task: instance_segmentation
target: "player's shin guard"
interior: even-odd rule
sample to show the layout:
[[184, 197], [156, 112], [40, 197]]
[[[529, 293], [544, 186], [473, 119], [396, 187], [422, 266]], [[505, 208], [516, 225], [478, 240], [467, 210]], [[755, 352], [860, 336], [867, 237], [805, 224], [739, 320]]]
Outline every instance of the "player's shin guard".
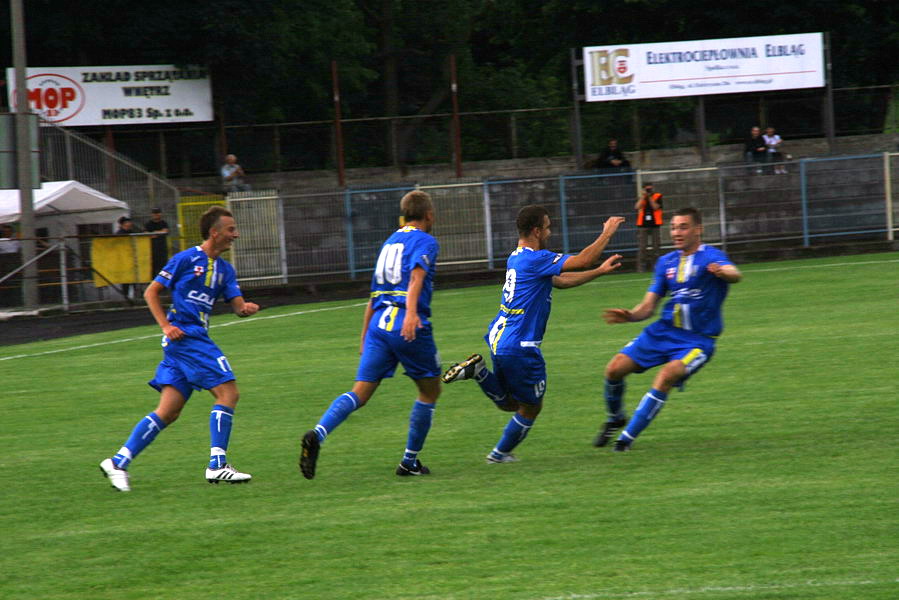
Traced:
[[330, 433], [345, 420], [349, 415], [360, 407], [359, 399], [355, 393], [351, 392], [347, 392], [337, 397], [322, 416], [315, 428], [316, 434], [320, 442], [323, 442]]
[[416, 400], [412, 408], [410, 415], [408, 436], [407, 443], [402, 462], [406, 467], [414, 467], [418, 454], [422, 449], [431, 426], [435, 405]]
[[506, 454], [510, 452], [525, 439], [535, 420], [526, 418], [516, 412], [506, 426], [502, 436], [495, 448], [499, 453]]
[[225, 405], [215, 404], [212, 408], [210, 415], [210, 436], [211, 448], [209, 466], [210, 469], [220, 469], [227, 463], [226, 454], [232, 429], [234, 409]]
[[160, 431], [166, 427], [166, 423], [158, 416], [153, 411], [135, 425], [128, 439], [118, 453], [114, 455], [112, 460], [115, 466], [122, 469], [127, 469], [131, 461], [144, 449], [153, 441]]
[[663, 407], [667, 398], [667, 394], [652, 388], [644, 396], [629, 423], [619, 438], [629, 442], [634, 440], [652, 421], [657, 415]]
[[604, 395], [609, 419], [612, 420], [624, 417], [623, 404], [623, 397], [626, 389], [625, 380], [613, 381], [605, 378]]

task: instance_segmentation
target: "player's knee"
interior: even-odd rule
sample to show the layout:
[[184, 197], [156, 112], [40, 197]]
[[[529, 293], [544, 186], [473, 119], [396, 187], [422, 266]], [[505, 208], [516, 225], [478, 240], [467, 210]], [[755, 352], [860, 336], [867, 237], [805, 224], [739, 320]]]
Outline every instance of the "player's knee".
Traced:
[[500, 401], [494, 402], [498, 409], [504, 412], [518, 412], [520, 407], [519, 403], [510, 396], [507, 396]]
[[625, 377], [629, 372], [626, 363], [616, 356], [606, 366], [604, 375], [606, 379], [613, 381], [619, 381]]
[[155, 413], [167, 426], [173, 423], [179, 418], [181, 411], [180, 409], [156, 409]]

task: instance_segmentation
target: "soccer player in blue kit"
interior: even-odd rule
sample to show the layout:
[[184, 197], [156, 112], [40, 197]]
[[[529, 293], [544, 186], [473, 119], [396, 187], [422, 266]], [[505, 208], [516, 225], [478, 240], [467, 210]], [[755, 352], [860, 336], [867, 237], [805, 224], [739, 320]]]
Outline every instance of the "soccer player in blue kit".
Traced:
[[[118, 491], [130, 491], [129, 466], [132, 460], [153, 441], [162, 430], [177, 419], [194, 389], [208, 389], [216, 399], [210, 417], [211, 456], [204, 475], [208, 482], [248, 483], [252, 475], [235, 470], [225, 459], [231, 431], [233, 415], [239, 396], [234, 374], [226, 357], [208, 335], [209, 315], [216, 300], [222, 296], [237, 315], [243, 317], [255, 314], [260, 308], [257, 304], [245, 301], [238, 285], [234, 268], [220, 256], [239, 236], [234, 217], [222, 206], [212, 206], [200, 218], [200, 229], [204, 240], [201, 245], [182, 251], [171, 258], [146, 289], [144, 296], [151, 313], [163, 332], [162, 342], [164, 357], [149, 385], [161, 392], [158, 406], [135, 426], [129, 438], [116, 454], [100, 462], [100, 469]], [[173, 304], [167, 314], [159, 297], [164, 288], [170, 290]]]
[[[642, 301], [631, 310], [617, 308], [604, 311], [603, 318], [610, 324], [644, 321], [652, 316], [660, 300], [670, 292], [671, 297], [664, 307], [660, 317], [611, 359], [605, 370], [605, 397], [608, 419], [594, 440], [594, 446], [606, 446], [617, 431], [626, 425], [612, 448], [620, 452], [629, 450], [633, 442], [657, 415], [664, 405], [672, 387], [680, 385], [711, 360], [715, 350], [715, 342], [723, 328], [721, 307], [727, 295], [729, 285], [740, 281], [742, 274], [722, 250], [701, 243], [702, 225], [701, 213], [694, 207], [678, 209], [671, 220], [671, 239], [676, 250], [658, 258], [653, 279]], [[662, 366], [653, 381], [652, 388], [645, 394], [629, 422], [623, 404], [626, 376], [635, 372], [641, 372], [657, 366]]]
[[401, 461], [395, 471], [398, 476], [428, 475], [431, 471], [418, 459], [431, 425], [435, 404], [440, 393], [440, 364], [430, 322], [430, 302], [439, 246], [437, 241], [429, 232], [434, 224], [434, 210], [432, 200], [426, 192], [416, 190], [408, 193], [401, 199], [400, 207], [405, 225], [393, 233], [382, 245], [372, 278], [370, 298], [364, 312], [361, 336], [361, 356], [354, 385], [351, 390], [336, 397], [313, 430], [307, 431], [302, 438], [299, 466], [304, 478], [314, 478], [321, 444], [350, 414], [365, 405], [377, 389], [382, 379], [393, 376], [398, 363], [402, 363], [406, 373], [417, 385], [418, 395], [411, 410], [406, 448]]
[[613, 255], [596, 268], [591, 269], [624, 219], [620, 217], [610, 217], [604, 224], [603, 230], [596, 240], [576, 255], [558, 254], [545, 249], [551, 234], [549, 212], [540, 205], [528, 205], [519, 210], [516, 221], [519, 237], [518, 246], [508, 259], [499, 312], [489, 326], [485, 339], [489, 345], [494, 371], [489, 371], [481, 354], [474, 354], [464, 361], [449, 368], [441, 378], [446, 383], [473, 378], [500, 410], [515, 413], [508, 422], [499, 441], [486, 458], [488, 463], [505, 463], [517, 461], [511, 451], [524, 440], [540, 412], [546, 388], [546, 368], [540, 348], [550, 313], [552, 288], [568, 288], [581, 285], [620, 267], [620, 255]]

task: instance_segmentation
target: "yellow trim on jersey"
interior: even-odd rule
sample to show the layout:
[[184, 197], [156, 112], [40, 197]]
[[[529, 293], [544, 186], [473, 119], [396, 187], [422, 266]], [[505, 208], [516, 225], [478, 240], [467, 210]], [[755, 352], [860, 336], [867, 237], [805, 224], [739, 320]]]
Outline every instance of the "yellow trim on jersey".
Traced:
[[405, 225], [399, 229], [400, 232], [407, 232], [416, 231], [420, 230], [417, 227], [409, 225]]
[[676, 303], [673, 308], [672, 317], [674, 326], [679, 328], [683, 328], [682, 317], [682, 308], [680, 303]]
[[497, 332], [497, 333], [491, 346], [492, 353], [495, 354], [501, 337], [505, 330], [507, 322], [503, 321], [502, 326]]
[[373, 291], [369, 294], [372, 298], [377, 297], [383, 295], [388, 295], [405, 296], [409, 293], [406, 291], [382, 290], [378, 291]]
[[500, 306], [500, 311], [509, 314], [516, 314], [516, 315], [525, 313], [524, 309], [511, 309], [506, 306], [502, 303]]
[[687, 256], [682, 255], [680, 258], [679, 265], [678, 265], [676, 281], [679, 282], [685, 282], [687, 279], [687, 269], [685, 268], [687, 265]]
[[387, 331], [392, 331], [394, 326], [396, 322], [396, 317], [399, 311], [399, 307], [393, 306], [387, 316], [384, 329]]
[[682, 364], [688, 365], [700, 355], [704, 352], [699, 348], [694, 348], [685, 356], [681, 360]]
[[206, 276], [204, 284], [208, 287], [212, 287], [212, 283], [214, 272], [214, 259], [210, 257], [208, 259]]

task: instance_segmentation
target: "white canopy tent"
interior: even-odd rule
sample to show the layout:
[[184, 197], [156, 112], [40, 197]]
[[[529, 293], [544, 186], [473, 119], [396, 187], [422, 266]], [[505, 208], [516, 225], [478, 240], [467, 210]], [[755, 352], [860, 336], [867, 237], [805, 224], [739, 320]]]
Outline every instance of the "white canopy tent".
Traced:
[[[77, 225], [82, 224], [115, 223], [118, 218], [129, 213], [129, 208], [127, 204], [79, 182], [71, 181], [46, 182], [38, 189], [33, 189], [33, 200], [36, 228], [47, 228], [49, 238], [78, 234]], [[20, 195], [18, 190], [0, 190], [0, 223], [17, 222], [20, 218]]]

